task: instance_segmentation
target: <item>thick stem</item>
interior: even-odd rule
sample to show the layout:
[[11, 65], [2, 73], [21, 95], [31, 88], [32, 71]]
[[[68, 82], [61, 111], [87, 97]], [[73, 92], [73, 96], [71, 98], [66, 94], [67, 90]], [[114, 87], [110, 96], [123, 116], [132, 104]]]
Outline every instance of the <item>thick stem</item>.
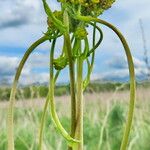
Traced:
[[71, 44], [69, 34], [65, 34], [64, 38], [65, 37], [66, 48], [69, 62], [69, 66], [70, 80], [70, 84], [71, 100], [71, 135], [73, 138], [75, 134], [76, 122], [76, 104], [75, 89], [75, 69], [72, 55], [71, 50]]
[[23, 68], [25, 63], [27, 60], [29, 56], [33, 51], [36, 47], [47, 40], [48, 40], [47, 36], [45, 36], [43, 37], [38, 40], [33, 44], [31, 46], [26, 52], [23, 57], [20, 63], [16, 73], [12, 88], [10, 96], [10, 99], [8, 109], [8, 121], [7, 119], [8, 131], [7, 135], [8, 141], [8, 150], [14, 150], [14, 132], [13, 134], [14, 126], [13, 118], [14, 110], [15, 97], [17, 86], [17, 84]]
[[[72, 53], [71, 42], [69, 34], [69, 20], [67, 12], [65, 10], [64, 15], [64, 23], [68, 28], [67, 32], [64, 33], [64, 43], [66, 47], [66, 51], [69, 63], [69, 67], [70, 81], [70, 85], [71, 101], [71, 137], [75, 138], [73, 137], [75, 137], [76, 121], [76, 104], [75, 89], [75, 73], [73, 57]], [[72, 150], [72, 147], [68, 147], [68, 150]]]
[[[75, 136], [76, 122], [76, 103], [75, 88], [75, 74], [74, 67], [74, 63], [72, 57], [73, 59], [71, 52], [71, 44], [69, 34], [67, 34], [63, 37], [65, 37], [66, 48], [69, 61], [69, 67], [70, 81], [70, 85], [71, 101], [71, 135], [74, 139]], [[68, 150], [72, 150], [72, 147], [68, 147]]]
[[125, 50], [126, 55], [128, 63], [130, 78], [130, 99], [128, 115], [127, 119], [124, 133], [122, 141], [120, 150], [126, 150], [128, 145], [129, 137], [132, 124], [133, 117], [134, 113], [135, 102], [136, 96], [136, 90], [135, 75], [133, 59], [131, 54], [130, 49], [126, 41], [126, 40], [119, 30], [114, 26], [111, 24], [103, 20], [97, 18], [82, 16], [77, 16], [77, 19], [88, 22], [92, 21], [96, 22], [95, 21], [108, 27], [114, 31], [118, 36], [122, 43]]
[[77, 113], [76, 112], [77, 116], [76, 131], [75, 135], [76, 139], [78, 139], [80, 142], [75, 149], [76, 150], [83, 150], [84, 143], [83, 140], [83, 61], [82, 57], [78, 57], [77, 60], [77, 88], [76, 86], [77, 90], [76, 88], [77, 92], [77, 103], [76, 107]]

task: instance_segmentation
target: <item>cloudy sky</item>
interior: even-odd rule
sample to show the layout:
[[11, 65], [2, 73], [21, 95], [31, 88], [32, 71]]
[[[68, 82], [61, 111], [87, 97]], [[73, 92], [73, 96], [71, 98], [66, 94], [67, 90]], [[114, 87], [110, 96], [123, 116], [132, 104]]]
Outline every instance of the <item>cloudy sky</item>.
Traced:
[[[0, 66], [0, 82], [12, 82], [12, 80], [19, 62], [24, 53], [30, 44], [42, 36], [43, 32], [46, 31], [46, 17], [44, 13], [41, 0], [23, 0], [25, 1], [17, 0], [0, 0]], [[141, 31], [139, 23], [139, 19], [142, 19], [143, 28], [144, 28], [147, 49], [149, 50], [150, 44], [150, 32], [149, 28], [150, 20], [150, 1], [148, 0], [136, 1], [138, 0], [117, 0], [113, 7], [103, 14], [101, 18], [106, 20], [110, 22], [120, 29], [125, 36], [130, 46], [134, 59], [136, 70], [137, 79], [141, 80], [140, 79], [144, 76], [142, 75], [147, 73], [147, 69], [145, 64], [143, 60], [144, 54], [143, 44]], [[127, 64], [123, 49], [120, 42], [115, 34], [111, 30], [107, 28], [102, 26], [104, 33], [104, 40], [101, 46], [97, 49], [95, 66], [94, 67], [94, 71], [92, 75], [92, 79], [128, 80], [128, 71]], [[32, 54], [25, 67], [23, 71], [20, 83], [29, 84], [36, 82], [42, 83], [48, 81], [49, 49], [49, 43], [45, 43], [38, 47], [36, 51]], [[68, 73], [66, 69], [59, 78], [59, 82], [64, 82], [68, 81]], [[59, 8], [55, 1], [49, 0], [49, 4], [50, 4], [53, 10]], [[58, 43], [57, 47], [61, 47], [62, 44]]]

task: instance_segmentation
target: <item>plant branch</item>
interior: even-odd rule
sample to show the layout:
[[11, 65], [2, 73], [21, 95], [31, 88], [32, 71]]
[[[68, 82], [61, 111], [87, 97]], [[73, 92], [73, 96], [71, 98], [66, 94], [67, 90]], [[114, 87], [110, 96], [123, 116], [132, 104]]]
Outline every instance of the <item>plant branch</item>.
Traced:
[[129, 137], [132, 124], [133, 117], [134, 113], [135, 102], [136, 94], [136, 90], [135, 75], [133, 59], [131, 54], [130, 49], [126, 41], [126, 40], [119, 30], [114, 26], [111, 24], [103, 20], [96, 18], [91, 17], [90, 15], [89, 17], [83, 16], [79, 16], [81, 15], [77, 16], [77, 19], [88, 22], [92, 21], [96, 22], [95, 21], [108, 27], [114, 31], [118, 36], [122, 43], [125, 50], [126, 55], [128, 63], [130, 78], [130, 99], [128, 115], [126, 124], [124, 133], [121, 146], [120, 150], [125, 150], [127, 149]]
[[38, 46], [42, 43], [48, 40], [48, 37], [46, 36], [44, 36], [38, 40], [30, 46], [30, 47], [26, 52], [23, 57], [20, 63], [16, 73], [11, 92], [10, 97], [8, 109], [8, 121], [7, 119], [8, 129], [7, 137], [8, 139], [8, 150], [14, 150], [14, 135], [13, 131], [14, 127], [13, 117], [14, 111], [15, 97], [17, 86], [18, 81], [21, 74], [23, 68], [28, 58], [35, 48]]
[[[64, 42], [66, 49], [66, 51], [69, 63], [69, 68], [70, 80], [70, 84], [71, 100], [71, 136], [73, 137], [75, 136], [76, 122], [76, 103], [75, 88], [75, 73], [74, 64], [73, 57], [72, 53], [71, 42], [69, 34], [69, 19], [68, 15], [66, 11], [64, 11], [64, 23], [67, 27], [68, 28], [67, 32], [64, 33]], [[73, 149], [70, 147], [69, 147], [69, 150]]]
[[[94, 64], [95, 52], [96, 48], [100, 45], [103, 39], [103, 33], [101, 29], [95, 24], [97, 23], [91, 23], [89, 24], [93, 26], [93, 47], [88, 53], [86, 57], [88, 57], [91, 53], [92, 55], [91, 64], [88, 58], [87, 59], [88, 72], [86, 78], [85, 77], [83, 85], [84, 91], [88, 85], [90, 81], [90, 76], [92, 72]], [[100, 35], [100, 37], [97, 43], [96, 44], [95, 38], [96, 40], [96, 29], [99, 31]]]
[[[43, 139], [43, 133], [45, 121], [46, 116], [46, 112], [48, 107], [50, 96], [50, 90], [49, 90], [46, 100], [43, 111], [41, 119], [41, 122], [39, 136], [39, 150], [42, 150], [42, 146], [43, 142], [42, 143]], [[60, 73], [60, 71], [57, 71], [54, 78], [54, 83], [56, 83], [56, 81]], [[54, 48], [53, 46], [52, 48]], [[52, 49], [51, 50], [52, 52]]]
[[72, 138], [63, 127], [59, 120], [58, 116], [56, 112], [55, 106], [54, 95], [55, 82], [54, 73], [54, 68], [53, 64], [54, 58], [54, 49], [56, 40], [54, 40], [52, 44], [52, 46], [50, 54], [50, 80], [49, 91], [50, 91], [49, 95], [50, 109], [52, 120], [56, 128], [59, 132], [67, 141], [69, 146], [72, 146], [70, 147], [74, 146], [74, 144], [78, 142], [78, 141]]

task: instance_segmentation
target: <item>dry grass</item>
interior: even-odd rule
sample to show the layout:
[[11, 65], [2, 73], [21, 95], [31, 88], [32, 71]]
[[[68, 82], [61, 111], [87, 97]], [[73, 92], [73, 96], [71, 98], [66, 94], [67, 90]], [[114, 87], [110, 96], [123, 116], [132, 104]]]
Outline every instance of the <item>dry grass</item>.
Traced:
[[[126, 115], [127, 111], [127, 105], [129, 101], [129, 91], [117, 91], [115, 92], [104, 92], [89, 94], [84, 95], [85, 106], [84, 104], [85, 130], [85, 150], [96, 150], [98, 148], [94, 146], [98, 143], [100, 135], [101, 127], [105, 118], [107, 111], [111, 112], [114, 105], [114, 103], [118, 103], [123, 108], [124, 112], [123, 114]], [[18, 140], [16, 142], [22, 145], [18, 145], [18, 149], [22, 146], [26, 145], [25, 150], [29, 149], [36, 150], [31, 148], [30, 142], [31, 140], [27, 140], [29, 136], [32, 140], [32, 145], [33, 144], [37, 144], [38, 130], [40, 119], [41, 114], [45, 99], [34, 99], [32, 100], [22, 100], [16, 101], [15, 122], [15, 128], [16, 126], [15, 134]], [[135, 147], [136, 140], [141, 147], [142, 145], [142, 150], [149, 150], [149, 146], [148, 144], [147, 137], [150, 133], [150, 129], [148, 125], [150, 121], [149, 117], [150, 109], [150, 89], [141, 89], [143, 88], [137, 90], [137, 98], [135, 114], [134, 123], [134, 127], [132, 136], [131, 141], [133, 143], [130, 150], [139, 150], [139, 146]], [[45, 134], [45, 142], [44, 140], [45, 150], [49, 148], [52, 150], [62, 150], [61, 148], [62, 144], [65, 148], [64, 140], [55, 132], [54, 127], [51, 123], [51, 120], [48, 114], [47, 126]], [[70, 96], [62, 96], [60, 97], [56, 97], [56, 106], [58, 114], [63, 124], [65, 125], [66, 129], [70, 129], [68, 127], [70, 120]], [[0, 144], [1, 146], [6, 140], [6, 119], [7, 113], [6, 113], [8, 102], [0, 102], [0, 135], [4, 140]], [[114, 135], [108, 135], [110, 136], [109, 143], [103, 139], [104, 145], [108, 144], [115, 142], [110, 137]], [[119, 140], [122, 136], [122, 133], [116, 133], [115, 134], [116, 137], [119, 134]], [[104, 150], [108, 149], [105, 146], [103, 149]], [[96, 136], [96, 138], [92, 139], [93, 136]], [[142, 140], [138, 137], [141, 136], [143, 140]], [[113, 148], [112, 148], [112, 150], [118, 150]], [[132, 149], [133, 146], [136, 149]], [[107, 127], [108, 130], [109, 123]], [[118, 142], [120, 141], [115, 140]], [[87, 141], [90, 140], [90, 142]], [[3, 149], [6, 150], [6, 148]]]
[[[115, 92], [104, 92], [88, 94], [86, 93], [84, 94], [84, 98], [85, 104], [98, 103], [103, 104], [105, 106], [108, 102], [110, 103], [115, 101], [119, 101], [120, 103], [124, 102], [128, 103], [129, 99], [129, 91], [117, 91]], [[15, 107], [20, 108], [39, 108], [39, 109], [43, 108], [43, 107], [45, 100], [46, 99], [30, 99], [28, 100], [22, 100], [16, 101]], [[137, 101], [136, 103], [137, 105], [150, 100], [150, 89], [149, 89], [139, 88], [141, 89], [137, 89]], [[62, 103], [62, 105], [66, 105], [68, 107], [70, 104], [70, 96], [68, 96], [64, 95], [66, 96], [56, 97], [55, 97], [57, 104]], [[4, 109], [8, 106], [8, 102], [0, 102], [0, 107], [1, 109], [5, 108]]]

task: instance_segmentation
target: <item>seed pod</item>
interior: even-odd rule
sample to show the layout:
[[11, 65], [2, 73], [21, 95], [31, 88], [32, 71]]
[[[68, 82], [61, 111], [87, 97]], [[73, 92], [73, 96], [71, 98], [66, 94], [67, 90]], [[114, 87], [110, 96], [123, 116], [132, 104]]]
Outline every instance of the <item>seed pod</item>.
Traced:
[[57, 70], [61, 70], [65, 68], [68, 63], [68, 59], [66, 57], [62, 56], [58, 57], [60, 58], [54, 59], [53, 65], [54, 63], [54, 68]]

